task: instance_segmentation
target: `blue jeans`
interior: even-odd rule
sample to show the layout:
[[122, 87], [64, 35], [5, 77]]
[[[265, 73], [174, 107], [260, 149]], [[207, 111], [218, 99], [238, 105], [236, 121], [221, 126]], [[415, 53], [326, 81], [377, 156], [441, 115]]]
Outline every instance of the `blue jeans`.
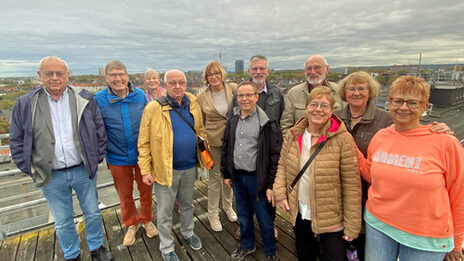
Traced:
[[236, 201], [236, 207], [238, 218], [240, 222], [241, 239], [240, 243], [241, 247], [249, 250], [254, 248], [255, 243], [255, 239], [253, 215], [256, 214], [264, 247], [265, 254], [269, 256], [275, 254], [277, 249], [275, 242], [273, 216], [273, 208], [266, 198], [258, 198], [257, 189], [257, 177], [256, 172], [246, 174], [242, 171], [234, 171], [234, 179], [232, 183], [234, 193]]
[[396, 261], [398, 257], [400, 261], [421, 261], [425, 260], [430, 261], [442, 261], [447, 253], [445, 252], [436, 252], [421, 250], [409, 247], [401, 244], [396, 241], [380, 231], [371, 226], [366, 223], [366, 239], [365, 260], [388, 261]]
[[51, 176], [50, 181], [44, 186], [41, 189], [48, 202], [50, 209], [55, 220], [55, 230], [61, 247], [64, 253], [64, 259], [76, 258], [80, 254], [79, 243], [79, 238], [75, 228], [73, 212], [72, 190], [75, 190], [79, 203], [84, 215], [85, 221], [86, 239], [89, 250], [92, 251], [97, 249], [101, 246], [103, 241], [102, 218], [98, 205], [98, 198], [96, 184], [96, 178], [90, 179], [84, 165], [81, 164], [77, 166], [63, 170], [53, 170]]

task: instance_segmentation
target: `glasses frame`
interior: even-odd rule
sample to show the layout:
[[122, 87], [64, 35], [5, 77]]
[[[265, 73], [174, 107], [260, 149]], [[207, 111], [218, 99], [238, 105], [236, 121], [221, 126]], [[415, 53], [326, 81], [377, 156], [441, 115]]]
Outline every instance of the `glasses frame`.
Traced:
[[[406, 103], [407, 107], [410, 109], [415, 109], [419, 108], [422, 103], [424, 103], [423, 101], [415, 100], [406, 100], [399, 98], [392, 98], [388, 101], [390, 101], [390, 105], [395, 108], [399, 108], [403, 106], [404, 103]], [[394, 104], [394, 100], [402, 101], [400, 102], [402, 103], [398, 106]], [[411, 106], [411, 102], [418, 102], [417, 107], [416, 105], [412, 105], [412, 108]]]

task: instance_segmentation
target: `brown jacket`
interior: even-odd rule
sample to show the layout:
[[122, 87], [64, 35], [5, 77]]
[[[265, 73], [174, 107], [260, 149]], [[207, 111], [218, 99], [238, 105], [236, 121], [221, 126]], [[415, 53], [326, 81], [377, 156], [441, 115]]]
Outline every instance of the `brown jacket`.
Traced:
[[[321, 141], [327, 140], [326, 144], [310, 165], [310, 202], [312, 229], [314, 233], [319, 234], [344, 230], [345, 235], [356, 238], [360, 232], [362, 216], [361, 211], [361, 182], [357, 157], [357, 150], [353, 139], [337, 116], [333, 115], [323, 129], [321, 138], [317, 141], [316, 145], [311, 147], [311, 155]], [[293, 181], [300, 170], [300, 146], [303, 133], [308, 124], [306, 116], [300, 120], [285, 136], [278, 168], [273, 188], [275, 200], [280, 201], [288, 198], [290, 209], [290, 214], [295, 225], [298, 209], [298, 201], [299, 181], [291, 193], [287, 194], [287, 188]]]
[[367, 149], [369, 144], [373, 137], [379, 130], [390, 126], [393, 124], [393, 120], [388, 112], [375, 106], [374, 102], [370, 101], [367, 105], [366, 109], [363, 116], [359, 123], [357, 123], [351, 131], [349, 128], [350, 121], [348, 113], [349, 106], [347, 104], [343, 109], [334, 111], [334, 114], [338, 116], [345, 124], [352, 135], [359, 149], [364, 155], [364, 157], [367, 157]]
[[[213, 100], [211, 96], [211, 89], [207, 87], [197, 95], [197, 100], [202, 110], [204, 123], [208, 142], [210, 146], [214, 146], [219, 147], [222, 145], [222, 139], [224, 132], [226, 124], [227, 117], [220, 114], [215, 108]], [[237, 86], [235, 83], [225, 83], [225, 88], [227, 104], [227, 108], [230, 108], [231, 102]]]

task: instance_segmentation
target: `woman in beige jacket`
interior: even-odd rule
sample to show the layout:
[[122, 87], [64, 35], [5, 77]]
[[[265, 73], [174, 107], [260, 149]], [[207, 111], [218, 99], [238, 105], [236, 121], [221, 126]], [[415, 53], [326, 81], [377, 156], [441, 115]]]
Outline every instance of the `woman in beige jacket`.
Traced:
[[[320, 260], [345, 260], [345, 241], [351, 241], [358, 236], [361, 226], [361, 183], [357, 158], [357, 151], [355, 142], [340, 119], [332, 114], [335, 100], [331, 90], [326, 87], [320, 87], [313, 90], [308, 96], [306, 102], [306, 117], [301, 119], [285, 136], [275, 182], [273, 186], [274, 196], [280, 208], [289, 212], [292, 218], [296, 240], [296, 247], [299, 260], [314, 260], [321, 253]], [[324, 146], [303, 174], [291, 192], [287, 189], [292, 183], [299, 172], [314, 152], [324, 142]], [[317, 239], [318, 237], [320, 242], [320, 247]]]
[[207, 139], [210, 145], [210, 149], [211, 155], [215, 163], [209, 172], [208, 187], [208, 217], [212, 229], [217, 232], [222, 231], [222, 225], [219, 219], [219, 200], [221, 193], [223, 200], [223, 208], [230, 222], [237, 222], [237, 216], [232, 208], [233, 194], [232, 189], [225, 185], [220, 170], [221, 151], [222, 139], [226, 125], [227, 113], [237, 85], [225, 83], [226, 73], [221, 64], [216, 61], [212, 61], [207, 65], [203, 74], [203, 81], [207, 87], [196, 96], [202, 110]]

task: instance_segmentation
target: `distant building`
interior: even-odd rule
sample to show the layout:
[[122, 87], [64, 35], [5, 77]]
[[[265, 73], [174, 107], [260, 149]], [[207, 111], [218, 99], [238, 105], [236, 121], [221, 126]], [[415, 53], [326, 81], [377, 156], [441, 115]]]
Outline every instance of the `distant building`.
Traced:
[[448, 107], [449, 106], [454, 106], [458, 104], [464, 103], [464, 86], [461, 84], [463, 83], [455, 84], [452, 82], [435, 82], [431, 84], [431, 91], [430, 95], [429, 102], [435, 105], [444, 106]]
[[236, 60], [235, 63], [235, 73], [240, 74], [244, 72], [244, 60]]
[[418, 65], [393, 65], [390, 67], [390, 71], [396, 73], [402, 71], [406, 71], [408, 75], [409, 74], [416, 74], [418, 71]]
[[99, 68], [98, 69], [98, 75], [101, 76], [105, 76], [105, 68], [101, 67]]

